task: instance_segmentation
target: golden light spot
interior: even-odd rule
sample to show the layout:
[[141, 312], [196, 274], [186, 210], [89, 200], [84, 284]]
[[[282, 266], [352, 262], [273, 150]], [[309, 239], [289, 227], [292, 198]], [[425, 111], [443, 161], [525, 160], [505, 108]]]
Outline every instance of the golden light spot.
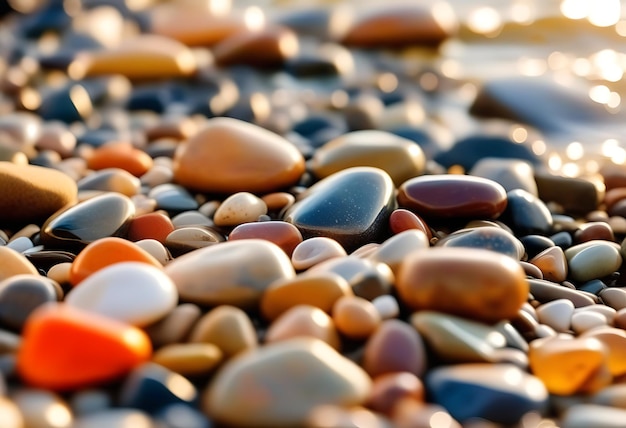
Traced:
[[619, 108], [621, 104], [621, 97], [619, 93], [615, 92], [611, 92], [608, 100], [606, 104], [610, 109], [615, 110], [619, 109]]
[[589, 91], [589, 95], [590, 99], [598, 103], [605, 104], [607, 103], [610, 97], [611, 92], [609, 88], [604, 85], [596, 85], [591, 87]]
[[525, 128], [520, 126], [515, 126], [512, 130], [510, 134], [511, 139], [515, 142], [518, 143], [522, 143], [526, 141], [528, 136], [528, 132]]
[[428, 422], [430, 428], [449, 428], [457, 425], [457, 424], [448, 413], [441, 411], [432, 414]]
[[69, 425], [72, 421], [72, 416], [68, 408], [63, 405], [58, 403], [54, 403], [48, 407], [45, 411], [44, 417], [46, 421], [50, 427], [64, 427]]
[[177, 396], [186, 401], [190, 401], [194, 399], [196, 395], [196, 391], [192, 384], [188, 381], [184, 377], [177, 374], [174, 374], [168, 378], [166, 382], [167, 387], [177, 395]]
[[567, 18], [574, 20], [582, 19], [588, 16], [593, 4], [593, 3], [588, 0], [563, 0], [560, 5], [560, 9], [562, 14]]
[[548, 66], [546, 60], [538, 58], [521, 58], [518, 62], [519, 67], [520, 71], [523, 75], [530, 76], [540, 76], [544, 74], [547, 70]]
[[538, 155], [536, 156], [541, 156], [545, 154], [547, 149], [545, 142], [542, 140], [537, 140], [532, 143], [531, 148], [534, 154]]
[[601, 4], [594, 4], [594, 2], [587, 2], [595, 7], [591, 7], [587, 17], [590, 23], [598, 27], [608, 27], [615, 24], [619, 21], [621, 13], [621, 7], [620, 0], [602, 0]]
[[584, 155], [584, 149], [583, 145], [579, 142], [572, 142], [567, 146], [566, 150], [566, 153], [567, 157], [571, 160], [581, 160]]
[[578, 76], [584, 77], [588, 75], [590, 73], [591, 69], [591, 65], [588, 59], [586, 58], [576, 58], [573, 63], [572, 66], [573, 72]]
[[511, 20], [520, 24], [526, 25], [531, 24], [534, 20], [533, 11], [529, 3], [523, 2], [517, 2], [510, 6], [510, 14]]
[[445, 59], [441, 64], [441, 71], [443, 75], [449, 78], [454, 79], [461, 77], [462, 73], [462, 68], [459, 62], [455, 60], [451, 59]]
[[427, 91], [432, 91], [436, 90], [439, 85], [439, 80], [438, 76], [434, 73], [430, 72], [426, 72], [421, 75], [419, 79], [419, 83], [422, 88]]
[[626, 20], [621, 20], [617, 22], [615, 26], [615, 30], [619, 36], [626, 37]]
[[264, 11], [260, 7], [256, 6], [250, 6], [245, 10], [244, 15], [244, 21], [248, 29], [254, 31], [258, 31], [264, 28], [266, 23]]
[[552, 153], [549, 157], [548, 161], [548, 165], [551, 170], [556, 171], [560, 170], [562, 165], [562, 161], [560, 156], [556, 153]]
[[577, 164], [570, 162], [565, 164], [561, 167], [561, 171], [565, 176], [572, 177], [577, 177], [580, 173], [580, 168]]
[[566, 54], [556, 51], [550, 54], [547, 61], [549, 68], [553, 70], [559, 70], [568, 67], [570, 62]]
[[470, 30], [478, 34], [482, 34], [487, 36], [496, 34], [502, 28], [502, 19], [499, 12], [495, 9], [487, 6], [480, 7], [471, 11], [467, 19], [467, 25]]
[[396, 75], [390, 72], [386, 72], [379, 75], [377, 79], [377, 83], [380, 90], [384, 92], [389, 93], [397, 89], [398, 85], [398, 80]]
[[330, 97], [330, 102], [332, 107], [335, 108], [340, 109], [348, 105], [349, 100], [349, 96], [346, 91], [340, 90], [336, 90], [334, 91], [333, 91]]

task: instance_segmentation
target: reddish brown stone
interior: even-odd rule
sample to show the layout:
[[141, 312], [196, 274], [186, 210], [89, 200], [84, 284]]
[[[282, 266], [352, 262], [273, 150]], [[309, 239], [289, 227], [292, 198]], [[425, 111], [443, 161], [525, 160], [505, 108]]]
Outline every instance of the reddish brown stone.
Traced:
[[297, 245], [303, 241], [302, 235], [298, 229], [290, 223], [279, 221], [265, 221], [263, 222], [254, 222], [241, 224], [233, 229], [228, 238], [229, 240], [252, 239], [263, 239], [274, 243], [280, 247], [290, 258]]
[[405, 209], [400, 208], [395, 210], [391, 213], [389, 221], [391, 230], [394, 234], [398, 234], [406, 230], [413, 229], [420, 230], [425, 233], [428, 239], [432, 239], [432, 232], [428, 226], [417, 214]]
[[575, 233], [574, 237], [576, 242], [579, 243], [585, 242], [593, 240], [600, 240], [615, 241], [615, 237], [612, 229], [607, 223], [603, 222], [589, 222], [582, 225]]
[[404, 372], [398, 372], [396, 373], [391, 373], [379, 376], [375, 378], [370, 396], [368, 399], [367, 406], [377, 412], [390, 415], [395, 405], [399, 400], [409, 398], [422, 403], [424, 399], [424, 386], [421, 380], [412, 373]]

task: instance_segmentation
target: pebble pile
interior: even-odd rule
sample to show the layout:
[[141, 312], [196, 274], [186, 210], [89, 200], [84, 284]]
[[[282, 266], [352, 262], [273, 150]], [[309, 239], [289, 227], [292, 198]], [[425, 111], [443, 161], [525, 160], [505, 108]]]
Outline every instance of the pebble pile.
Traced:
[[[452, 140], [431, 114], [460, 84], [400, 53], [415, 48], [431, 51], [464, 31], [443, 1], [435, 9], [421, 2], [358, 12], [338, 7], [286, 8], [278, 15], [224, 1], [51, 0], [38, 2], [0, 1], [0, 352], [0, 428], [94, 428], [329, 427], [354, 428], [561, 427], [565, 428], [622, 427], [626, 420], [626, 283], [623, 278], [626, 249], [626, 168], [607, 163], [592, 177], [551, 174], [543, 158], [504, 135], [475, 134]], [[467, 115], [526, 120], [539, 131], [549, 131], [548, 116], [554, 115], [554, 129], [568, 120], [555, 94], [545, 113], [511, 81], [486, 83]], [[519, 79], [528, 96], [546, 96], [560, 89]], [[579, 114], [593, 110], [588, 99]]]

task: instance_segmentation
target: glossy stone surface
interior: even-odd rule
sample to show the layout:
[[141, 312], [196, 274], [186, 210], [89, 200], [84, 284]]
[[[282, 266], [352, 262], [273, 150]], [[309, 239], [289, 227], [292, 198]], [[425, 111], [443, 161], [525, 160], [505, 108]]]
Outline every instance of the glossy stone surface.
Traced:
[[131, 200], [122, 194], [114, 193], [106, 193], [81, 202], [48, 219], [41, 229], [41, 240], [46, 246], [68, 248], [80, 248], [100, 238], [124, 235], [130, 221], [135, 216], [135, 208]]
[[459, 230], [437, 241], [436, 247], [454, 247], [483, 249], [493, 251], [514, 258], [516, 261], [522, 259], [525, 251], [521, 242], [512, 234], [501, 228], [489, 226], [479, 227]]
[[297, 202], [286, 211], [284, 220], [295, 225], [301, 232], [305, 239], [316, 236], [332, 237], [349, 251], [353, 250], [366, 243], [380, 241], [388, 234], [388, 219], [395, 206], [394, 187], [390, 177], [380, 169], [368, 167], [353, 167], [334, 174], [317, 183], [306, 191]]
[[28, 317], [36, 308], [46, 303], [52, 302], [56, 302], [59, 298], [57, 291], [51, 281], [44, 277], [26, 274], [15, 275], [0, 282], [0, 324], [14, 330], [20, 331]]
[[396, 275], [404, 259], [410, 252], [422, 250], [429, 248], [429, 242], [427, 236], [421, 230], [413, 229], [409, 229], [395, 235], [384, 241], [368, 258], [385, 264], [389, 266]]
[[340, 352], [341, 342], [339, 335], [332, 318], [320, 309], [316, 307], [308, 305], [297, 305], [287, 310], [274, 320], [267, 330], [265, 338], [266, 343], [273, 343], [285, 341], [299, 337], [307, 337], [316, 338], [326, 343]]
[[78, 190], [81, 191], [90, 190], [116, 192], [123, 194], [130, 197], [139, 193], [141, 184], [139, 179], [124, 169], [115, 167], [101, 169], [97, 172], [86, 177], [77, 182]]
[[39, 275], [39, 273], [33, 264], [22, 254], [6, 246], [0, 246], [0, 280], [4, 280], [20, 274]]
[[309, 238], [304, 240], [294, 248], [291, 258], [294, 268], [301, 270], [308, 269], [316, 264], [332, 258], [346, 256], [346, 250], [335, 240], [331, 238], [321, 236]]
[[434, 248], [427, 251], [420, 251], [409, 254], [400, 269], [396, 282], [398, 293], [403, 302], [414, 309], [427, 309], [444, 312], [490, 323], [506, 319], [514, 318], [528, 296], [528, 287], [523, 270], [516, 261], [509, 257], [486, 250], [458, 248]]
[[387, 132], [374, 130], [365, 130], [352, 132], [340, 136], [323, 145], [320, 149], [316, 150], [311, 163], [312, 171], [316, 177], [323, 178], [350, 167], [363, 166], [377, 167], [387, 172], [397, 186], [409, 179], [421, 175], [425, 167], [425, 157], [420, 147], [411, 141]]
[[139, 177], [146, 173], [153, 165], [153, 160], [147, 153], [134, 147], [131, 143], [123, 141], [111, 141], [95, 149], [87, 159], [88, 167], [95, 170], [101, 170], [111, 168], [118, 168], [126, 171], [136, 177]]
[[544, 234], [548, 232], [552, 226], [553, 220], [550, 212], [544, 202], [526, 191], [518, 189], [507, 192], [506, 196], [508, 203], [506, 210], [503, 216], [507, 219], [508, 223], [515, 231], [527, 234], [534, 233]]
[[400, 207], [406, 208], [425, 218], [441, 219], [446, 218], [480, 218], [491, 219], [496, 218], [503, 212], [507, 205], [507, 197], [504, 188], [494, 181], [478, 177], [455, 175], [428, 175], [411, 179], [405, 182], [399, 187], [397, 196]]
[[548, 402], [548, 392], [540, 379], [510, 364], [461, 364], [452, 366], [436, 368], [426, 377], [426, 389], [432, 396], [434, 402], [443, 406], [456, 419], [460, 422], [466, 422], [473, 418], [480, 418], [506, 425], [513, 425], [519, 422], [526, 413], [531, 412], [543, 413], [547, 410]]
[[[323, 404], [334, 404], [349, 406], [362, 404], [369, 395], [371, 388], [371, 381], [368, 375], [358, 366], [338, 353], [331, 347], [318, 339], [306, 338], [299, 338], [266, 346], [230, 362], [219, 372], [207, 391], [203, 401], [204, 409], [218, 421], [241, 426], [259, 426], [303, 425], [313, 407]], [[265, 397], [261, 402], [259, 396]]]
[[72, 204], [76, 201], [77, 185], [68, 175], [53, 169], [30, 165], [19, 165], [8, 162], [0, 162], [0, 220], [4, 222], [15, 222], [23, 224], [43, 220], [58, 210], [68, 205]]
[[248, 192], [239, 192], [233, 194], [224, 200], [219, 206], [215, 212], [213, 218], [216, 226], [235, 226], [250, 222], [257, 221], [259, 217], [267, 213], [267, 206], [263, 200]]
[[507, 192], [516, 189], [522, 189], [536, 196], [537, 196], [537, 186], [534, 176], [534, 168], [530, 162], [514, 159], [506, 159], [486, 157], [478, 161], [469, 172], [470, 175], [489, 179], [502, 185]]
[[555, 282], [562, 282], [567, 278], [569, 269], [566, 257], [561, 247], [555, 246], [546, 249], [529, 260], [530, 263], [538, 267], [541, 271], [544, 279]]
[[265, 239], [277, 245], [290, 257], [291, 257], [295, 249], [303, 240], [301, 233], [296, 227], [289, 223], [278, 221], [265, 221], [261, 222], [253, 222], [237, 225], [228, 236], [229, 241], [245, 239]]
[[258, 303], [262, 294], [274, 280], [292, 278], [295, 273], [288, 256], [277, 246], [267, 241], [255, 239], [227, 242], [218, 245], [200, 249], [176, 258], [165, 267], [166, 274], [171, 277], [177, 287], [181, 299], [207, 305], [228, 304], [245, 307]]
[[397, 208], [391, 214], [389, 220], [391, 230], [395, 235], [407, 230], [415, 229], [424, 232], [429, 240], [432, 238], [432, 233], [430, 229], [423, 219], [422, 219], [414, 213], [408, 210], [401, 208]]
[[295, 147], [282, 137], [255, 125], [231, 118], [216, 118], [210, 120], [204, 129], [196, 134], [177, 150], [174, 160], [174, 178], [178, 183], [190, 188], [206, 192], [231, 193], [239, 191], [258, 192], [270, 192], [295, 184], [304, 171], [304, 160]]
[[613, 245], [609, 242], [600, 240], [592, 240], [569, 248], [565, 252], [565, 257], [567, 258], [569, 266], [569, 274], [573, 280], [583, 282], [609, 275], [619, 269], [622, 263], [622, 258], [619, 251], [619, 246]]
[[332, 317], [335, 325], [340, 333], [352, 339], [364, 339], [370, 336], [380, 325], [382, 321], [381, 315], [372, 302], [357, 296], [343, 296], [336, 301], [332, 309]]

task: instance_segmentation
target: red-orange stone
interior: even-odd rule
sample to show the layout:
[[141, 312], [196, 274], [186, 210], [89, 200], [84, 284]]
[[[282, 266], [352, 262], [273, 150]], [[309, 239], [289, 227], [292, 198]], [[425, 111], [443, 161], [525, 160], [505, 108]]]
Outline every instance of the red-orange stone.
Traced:
[[87, 159], [88, 167], [94, 170], [99, 170], [107, 168], [121, 168], [138, 177], [146, 173], [153, 166], [153, 160], [148, 154], [136, 148], [129, 142], [110, 142], [94, 150], [90, 157]]
[[133, 326], [93, 313], [68, 306], [62, 303], [54, 303], [41, 306], [30, 315], [25, 325], [19, 350], [17, 356], [17, 370], [22, 380], [35, 387], [61, 391], [74, 390], [116, 380], [137, 366], [149, 360], [152, 350], [149, 338], [143, 331]]
[[149, 253], [133, 243], [124, 239], [116, 237], [106, 237], [95, 241], [87, 245], [77, 256], [72, 263], [70, 270], [70, 283], [74, 286], [78, 285], [81, 281], [98, 270], [115, 263], [132, 261], [146, 263], [162, 269], [161, 263]]
[[304, 240], [299, 230], [293, 225], [289, 223], [280, 221], [265, 221], [263, 222], [254, 222], [242, 224], [234, 228], [228, 237], [229, 240], [252, 239], [263, 239], [272, 242], [280, 247], [290, 258], [297, 245]]
[[505, 189], [496, 182], [485, 178], [463, 175], [429, 175], [412, 178], [403, 183], [398, 190], [398, 202], [400, 206], [408, 209], [425, 218], [455, 218], [459, 219], [472, 218], [495, 219], [503, 212], [507, 204], [507, 197]]
[[127, 233], [128, 240], [137, 241], [145, 239], [154, 239], [164, 244], [167, 237], [175, 228], [170, 218], [166, 215], [160, 212], [153, 212], [138, 216], [131, 220]]
[[389, 221], [391, 230], [394, 234], [398, 234], [406, 230], [416, 229], [424, 232], [429, 240], [432, 239], [432, 232], [425, 222], [416, 214], [406, 209], [399, 208], [393, 211], [390, 216]]

